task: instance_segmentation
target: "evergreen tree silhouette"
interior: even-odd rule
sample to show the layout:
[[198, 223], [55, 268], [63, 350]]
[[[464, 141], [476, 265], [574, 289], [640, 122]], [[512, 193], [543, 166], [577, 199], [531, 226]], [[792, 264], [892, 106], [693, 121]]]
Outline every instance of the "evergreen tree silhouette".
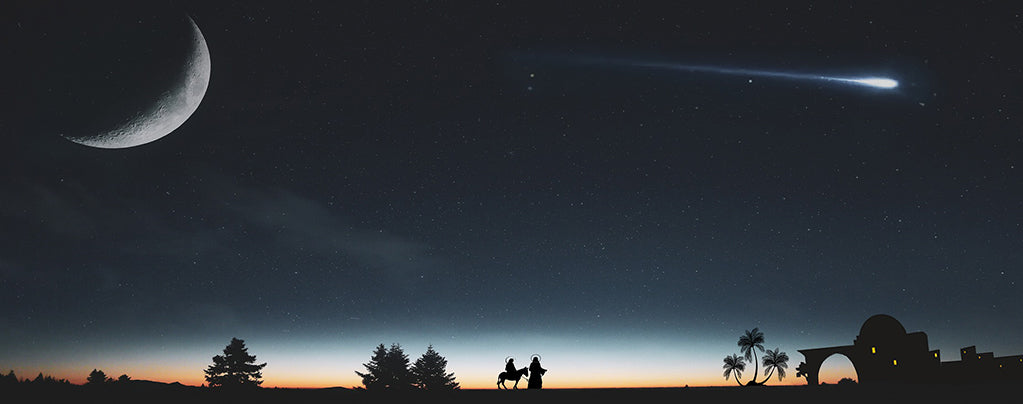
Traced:
[[354, 372], [361, 377], [366, 390], [411, 390], [413, 386], [408, 356], [403, 351], [399, 344], [394, 344], [388, 349], [381, 343], [374, 351], [373, 355], [368, 363], [363, 364], [367, 371], [366, 373]]
[[382, 380], [386, 378], [384, 374], [383, 364], [386, 363], [387, 349], [381, 342], [376, 348], [368, 363], [363, 364], [367, 372], [363, 373], [356, 371], [355, 373], [361, 377], [364, 385], [367, 390], [383, 389], [383, 384]]
[[255, 365], [256, 356], [248, 354], [243, 340], [232, 338], [231, 342], [223, 351], [223, 355], [217, 355], [212, 358], [214, 363], [205, 370], [205, 379], [210, 387], [241, 388], [245, 387], [256, 388], [260, 386], [262, 382], [261, 370], [265, 367], [266, 363]]
[[412, 366], [411, 371], [415, 386], [423, 390], [450, 390], [459, 389], [459, 385], [455, 380], [454, 374], [446, 372], [447, 360], [434, 350], [431, 344], [427, 350]]
[[67, 379], [57, 379], [49, 375], [45, 375], [41, 372], [32, 380], [26, 379], [21, 382], [21, 385], [28, 386], [35, 388], [65, 388], [72, 385]]
[[19, 382], [13, 370], [9, 370], [9, 372], [0, 379], [0, 386], [5, 387], [12, 387], [17, 386]]
[[99, 386], [111, 381], [105, 374], [102, 370], [93, 369], [90, 373], [86, 380], [86, 385], [93, 386]]

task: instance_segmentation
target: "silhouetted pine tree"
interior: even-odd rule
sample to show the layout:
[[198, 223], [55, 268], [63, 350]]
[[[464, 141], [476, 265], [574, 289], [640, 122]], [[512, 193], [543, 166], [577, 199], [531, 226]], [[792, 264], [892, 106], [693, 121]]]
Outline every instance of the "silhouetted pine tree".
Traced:
[[367, 369], [366, 373], [355, 371], [363, 380], [363, 384], [367, 390], [408, 390], [413, 387], [412, 376], [409, 367], [409, 359], [398, 344], [394, 344], [388, 349], [381, 343], [374, 351], [371, 361], [362, 365]]
[[86, 380], [86, 385], [91, 386], [100, 386], [112, 380], [107, 377], [103, 371], [95, 369], [90, 373]]
[[446, 373], [447, 360], [436, 352], [430, 344], [427, 351], [413, 364], [411, 371], [415, 386], [424, 390], [450, 390], [459, 389], [459, 385], [455, 380], [454, 373]]
[[10, 370], [7, 374], [0, 378], [0, 387], [8, 388], [17, 386], [19, 382], [13, 370]]
[[387, 348], [381, 343], [376, 348], [373, 353], [369, 362], [362, 365], [366, 368], [366, 373], [356, 371], [355, 373], [361, 377], [363, 384], [367, 390], [374, 390], [383, 388], [381, 380], [384, 378], [382, 364], [386, 362]]
[[255, 388], [260, 386], [262, 382], [261, 370], [265, 367], [266, 363], [255, 365], [256, 356], [248, 354], [243, 340], [232, 338], [231, 342], [223, 351], [224, 355], [217, 355], [212, 358], [214, 363], [205, 370], [205, 379], [210, 387], [218, 387], [235, 388], [246, 387]]
[[44, 388], [61, 387], [71, 386], [71, 383], [65, 379], [57, 379], [49, 375], [44, 375], [40, 372], [35, 379], [31, 380], [26, 379], [22, 381], [22, 385], [29, 385], [33, 387], [40, 387]]

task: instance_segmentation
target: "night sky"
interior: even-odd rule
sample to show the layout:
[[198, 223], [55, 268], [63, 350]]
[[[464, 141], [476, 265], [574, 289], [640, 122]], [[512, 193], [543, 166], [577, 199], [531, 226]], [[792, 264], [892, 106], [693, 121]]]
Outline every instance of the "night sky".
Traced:
[[[584, 2], [184, 1], [137, 9], [6, 0], [1, 7], [0, 137], [0, 369], [28, 378], [43, 373], [81, 383], [93, 368], [133, 378], [200, 385], [205, 367], [236, 336], [265, 367], [264, 386], [353, 387], [376, 345], [399, 343], [414, 361], [432, 343], [464, 388], [491, 388], [508, 355], [524, 366], [532, 354], [542, 355], [548, 387], [727, 385], [720, 366], [744, 330], [760, 327], [768, 349], [779, 348], [791, 357], [785, 383], [804, 384], [793, 369], [804, 359], [796, 350], [850, 344], [871, 314], [891, 314], [911, 331], [923, 331], [948, 360], [969, 344], [997, 356], [1021, 354], [1023, 238], [1023, 56], [1023, 7], [1011, 2], [908, 3], [870, 2]], [[97, 149], [66, 140], [61, 131], [92, 130], [103, 114], [132, 109], [126, 91], [160, 91], [155, 68], [136, 65], [171, 53], [170, 46], [142, 44], [138, 52], [103, 46], [139, 38], [180, 21], [190, 16], [205, 36], [213, 66], [208, 89], [196, 112], [177, 130], [154, 142], [123, 149]], [[896, 79], [898, 88], [880, 89], [819, 79], [777, 77], [759, 72]]]

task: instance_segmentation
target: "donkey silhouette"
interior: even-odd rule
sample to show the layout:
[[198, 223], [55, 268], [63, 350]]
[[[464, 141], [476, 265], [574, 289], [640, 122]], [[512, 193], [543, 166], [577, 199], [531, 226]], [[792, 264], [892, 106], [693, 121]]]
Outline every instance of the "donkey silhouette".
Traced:
[[505, 382], [507, 380], [512, 380], [516, 383], [513, 385], [513, 389], [517, 389], [517, 385], [521, 378], [527, 377], [529, 372], [527, 368], [522, 368], [510, 374], [506, 371], [499, 374], [497, 383], [498, 389], [502, 388], [507, 389]]

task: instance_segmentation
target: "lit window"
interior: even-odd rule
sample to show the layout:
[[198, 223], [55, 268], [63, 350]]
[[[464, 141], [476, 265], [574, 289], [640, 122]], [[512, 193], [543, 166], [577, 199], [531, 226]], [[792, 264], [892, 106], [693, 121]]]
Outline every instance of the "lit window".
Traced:
[[893, 366], [897, 366], [898, 364], [896, 359], [893, 359]]
[[876, 347], [871, 347], [871, 352], [872, 354], [876, 354]]
[[934, 357], [937, 358], [938, 357], [938, 353], [934, 353]]

